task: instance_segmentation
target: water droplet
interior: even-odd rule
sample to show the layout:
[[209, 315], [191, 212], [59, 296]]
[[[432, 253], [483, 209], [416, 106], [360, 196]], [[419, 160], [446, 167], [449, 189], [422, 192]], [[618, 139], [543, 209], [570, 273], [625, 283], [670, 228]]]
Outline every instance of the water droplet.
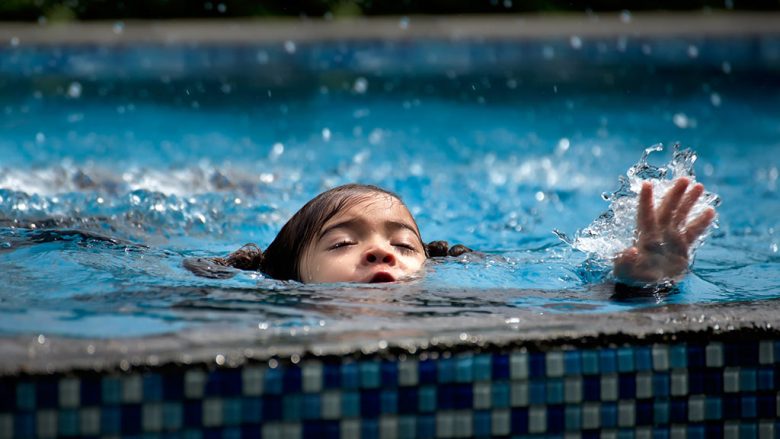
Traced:
[[409, 29], [408, 28], [410, 23], [410, 19], [408, 17], [404, 16], [399, 20], [399, 28], [403, 30]]
[[468, 339], [468, 334], [466, 333], [462, 333], [459, 335], [459, 339], [462, 341], [464, 341]]
[[373, 130], [372, 131], [369, 135], [369, 143], [373, 145], [378, 145], [382, 141], [384, 133], [381, 129], [378, 128]]
[[570, 147], [570, 140], [567, 138], [561, 138], [558, 143], [557, 146], [557, 151], [558, 155], [560, 155], [566, 152]]
[[326, 142], [330, 141], [331, 137], [331, 132], [329, 128], [323, 128], [321, 133], [322, 137], [322, 139]]
[[284, 42], [284, 50], [289, 54], [293, 54], [296, 52], [297, 48], [295, 42], [294, 42], [290, 40]]
[[542, 50], [542, 55], [544, 59], [549, 60], [553, 59], [555, 55], [555, 52], [553, 47], [549, 46], [544, 46]]
[[20, 39], [17, 37], [12, 37], [10, 40], [10, 44], [12, 47], [16, 47], [19, 46], [20, 42]]
[[268, 54], [264, 51], [258, 51], [256, 55], [256, 60], [258, 64], [266, 64], [269, 62], [269, 58]]
[[278, 365], [278, 361], [277, 360], [272, 358], [273, 359], [268, 360], [268, 365], [271, 369], [275, 369]]
[[698, 58], [699, 54], [699, 48], [693, 45], [689, 45], [688, 50], [687, 48], [687, 53], [690, 58]]
[[540, 191], [537, 191], [535, 195], [535, 199], [539, 202], [544, 201], [545, 197], [545, 196], [544, 192]]
[[279, 142], [276, 142], [272, 147], [270, 155], [272, 159], [275, 159], [281, 156], [284, 152], [285, 148], [283, 144]]
[[113, 32], [118, 35], [123, 33], [125, 25], [122, 21], [118, 21], [113, 24], [112, 29]]
[[43, 334], [39, 334], [37, 338], [37, 342], [42, 345], [46, 343], [46, 338]]
[[86, 352], [90, 355], [94, 354], [96, 350], [95, 346], [91, 344], [89, 344], [86, 348]]
[[771, 244], [770, 249], [772, 253], [777, 253], [778, 251], [778, 245], [776, 242]]
[[217, 8], [218, 12], [223, 14], [226, 12], [227, 8], [227, 6], [223, 3], [219, 3], [217, 6]]
[[378, 348], [382, 350], [387, 348], [388, 346], [388, 345], [387, 341], [383, 340], [380, 340], [378, 343]]
[[721, 97], [718, 93], [712, 93], [710, 96], [710, 100], [712, 105], [716, 107], [720, 106], [722, 102]]
[[679, 128], [684, 129], [688, 127], [689, 125], [689, 120], [687, 116], [683, 113], [676, 113], [673, 117], [673, 123]]
[[76, 82], [73, 82], [69, 85], [67, 93], [68, 97], [75, 99], [79, 98], [81, 95], [82, 91], [82, 87], [80, 83]]
[[45, 142], [46, 138], [45, 134], [41, 132], [37, 132], [35, 136], [36, 143], [41, 144]]
[[269, 324], [266, 322], [262, 322], [258, 324], [258, 328], [261, 330], [266, 330], [269, 328]]
[[359, 94], [363, 94], [367, 91], [368, 87], [368, 82], [365, 78], [361, 77], [360, 77], [355, 80], [355, 81], [353, 85], [353, 91]]
[[215, 360], [216, 364], [222, 366], [220, 365], [224, 365], [225, 361], [225, 356], [222, 354], [218, 354], [217, 356], [216, 354]]
[[630, 23], [632, 20], [632, 16], [631, 12], [627, 10], [623, 10], [620, 14], [620, 18], [621, 22], [626, 23]]
[[296, 364], [300, 362], [300, 356], [297, 354], [293, 354], [290, 358], [291, 363]]
[[582, 39], [578, 36], [571, 36], [570, 39], [570, 44], [573, 49], [577, 50], [581, 49], [583, 44]]
[[509, 89], [513, 89], [517, 88], [518, 84], [516, 80], [514, 79], [509, 79], [508, 81], [507, 79], [506, 85]]
[[730, 63], [726, 61], [724, 61], [721, 66], [722, 70], [725, 74], [730, 74], [732, 71], [732, 67]]

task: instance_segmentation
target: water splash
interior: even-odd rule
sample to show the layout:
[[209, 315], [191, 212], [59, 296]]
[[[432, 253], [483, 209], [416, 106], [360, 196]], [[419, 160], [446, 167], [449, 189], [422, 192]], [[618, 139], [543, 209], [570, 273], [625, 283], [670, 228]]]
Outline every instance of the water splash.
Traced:
[[[626, 175], [619, 177], [619, 186], [613, 193], [601, 195], [605, 200], [610, 202], [609, 208], [586, 227], [577, 231], [572, 239], [556, 229], [554, 233], [573, 248], [588, 254], [589, 263], [604, 266], [618, 253], [634, 244], [638, 194], [644, 181], [649, 181], [653, 184], [654, 205], [658, 206], [675, 179], [682, 177], [688, 177], [693, 185], [696, 181], [693, 167], [697, 157], [695, 151], [687, 148], [682, 150], [678, 144], [674, 144], [672, 160], [665, 165], [657, 166], [649, 163], [650, 155], [664, 150], [662, 144], [656, 144], [644, 150], [638, 162], [627, 170]], [[720, 199], [717, 194], [705, 191], [689, 214], [689, 218], [695, 218], [706, 209], [720, 205]], [[706, 232], [691, 246], [689, 259], [693, 261], [693, 254], [706, 237]]]

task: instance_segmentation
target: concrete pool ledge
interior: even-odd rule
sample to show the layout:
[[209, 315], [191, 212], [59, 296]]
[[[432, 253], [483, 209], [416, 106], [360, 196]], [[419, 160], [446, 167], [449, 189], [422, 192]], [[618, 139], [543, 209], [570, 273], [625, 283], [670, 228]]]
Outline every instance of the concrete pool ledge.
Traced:
[[34, 45], [93, 44], [115, 45], [145, 43], [190, 43], [231, 44], [368, 40], [402, 41], [419, 39], [482, 40], [516, 40], [564, 37], [594, 38], [620, 35], [636, 37], [715, 37], [780, 35], [780, 12], [708, 12], [679, 13], [653, 12], [625, 14], [616, 13], [543, 15], [427, 16], [393, 17], [327, 20], [318, 18], [294, 19], [234, 19], [218, 20], [122, 21], [39, 24], [8, 22], [0, 22], [0, 42], [3, 46]]
[[459, 353], [500, 352], [523, 350], [536, 351], [583, 349], [608, 346], [698, 343], [780, 340], [780, 299], [722, 304], [670, 305], [613, 313], [550, 313], [520, 309], [510, 316], [428, 318], [426, 324], [411, 330], [400, 323], [360, 331], [339, 329], [337, 321], [318, 330], [290, 332], [290, 328], [269, 331], [225, 329], [187, 330], [172, 334], [126, 339], [93, 339], [40, 335], [0, 337], [0, 376], [66, 374], [78, 371], [91, 372], [126, 372], [139, 369], [191, 366], [218, 367], [237, 367], [249, 363], [274, 364], [296, 364], [305, 359], [350, 358], [383, 358], [402, 359], [408, 356], [447, 356]]

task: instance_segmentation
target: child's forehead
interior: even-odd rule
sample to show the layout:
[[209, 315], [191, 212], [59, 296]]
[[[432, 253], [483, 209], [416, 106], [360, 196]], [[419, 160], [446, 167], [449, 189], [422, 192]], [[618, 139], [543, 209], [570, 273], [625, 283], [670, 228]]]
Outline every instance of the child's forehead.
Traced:
[[350, 203], [343, 209], [337, 212], [324, 226], [351, 218], [365, 218], [375, 220], [402, 220], [408, 222], [414, 223], [413, 218], [411, 214], [403, 203], [397, 198], [389, 194], [377, 193], [363, 197], [354, 203]]

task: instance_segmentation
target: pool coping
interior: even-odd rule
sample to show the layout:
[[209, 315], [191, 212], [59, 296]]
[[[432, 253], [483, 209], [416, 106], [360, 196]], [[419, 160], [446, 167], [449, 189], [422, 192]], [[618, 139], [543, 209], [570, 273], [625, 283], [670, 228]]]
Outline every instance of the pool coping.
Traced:
[[366, 40], [405, 41], [418, 39], [481, 40], [520, 40], [575, 36], [583, 38], [605, 37], [619, 35], [639, 37], [683, 37], [687, 36], [714, 37], [780, 35], [780, 12], [725, 12], [701, 11], [697, 12], [639, 12], [626, 15], [617, 12], [607, 13], [542, 15], [538, 14], [503, 15], [379, 17], [329, 20], [321, 18], [185, 20], [140, 20], [77, 22], [45, 24], [10, 22], [0, 22], [0, 41], [5, 45], [66, 45], [91, 44], [114, 45], [149, 43], [177, 44], [181, 43], [232, 44]]
[[396, 325], [364, 331], [340, 331], [331, 327], [305, 332], [247, 330], [237, 332], [235, 328], [187, 330], [171, 334], [123, 339], [97, 339], [39, 335], [10, 336], [0, 337], [0, 376], [66, 374], [78, 372], [128, 372], [132, 370], [177, 366], [237, 367], [247, 363], [295, 364], [305, 359], [381, 357], [393, 358], [424, 353], [449, 354], [518, 350], [541, 351], [558, 349], [682, 342], [738, 341], [761, 339], [780, 339], [780, 299], [768, 299], [759, 301], [690, 305], [671, 305], [609, 313], [542, 313], [537, 310], [519, 309], [511, 316], [437, 317], [410, 331], [401, 321]]

